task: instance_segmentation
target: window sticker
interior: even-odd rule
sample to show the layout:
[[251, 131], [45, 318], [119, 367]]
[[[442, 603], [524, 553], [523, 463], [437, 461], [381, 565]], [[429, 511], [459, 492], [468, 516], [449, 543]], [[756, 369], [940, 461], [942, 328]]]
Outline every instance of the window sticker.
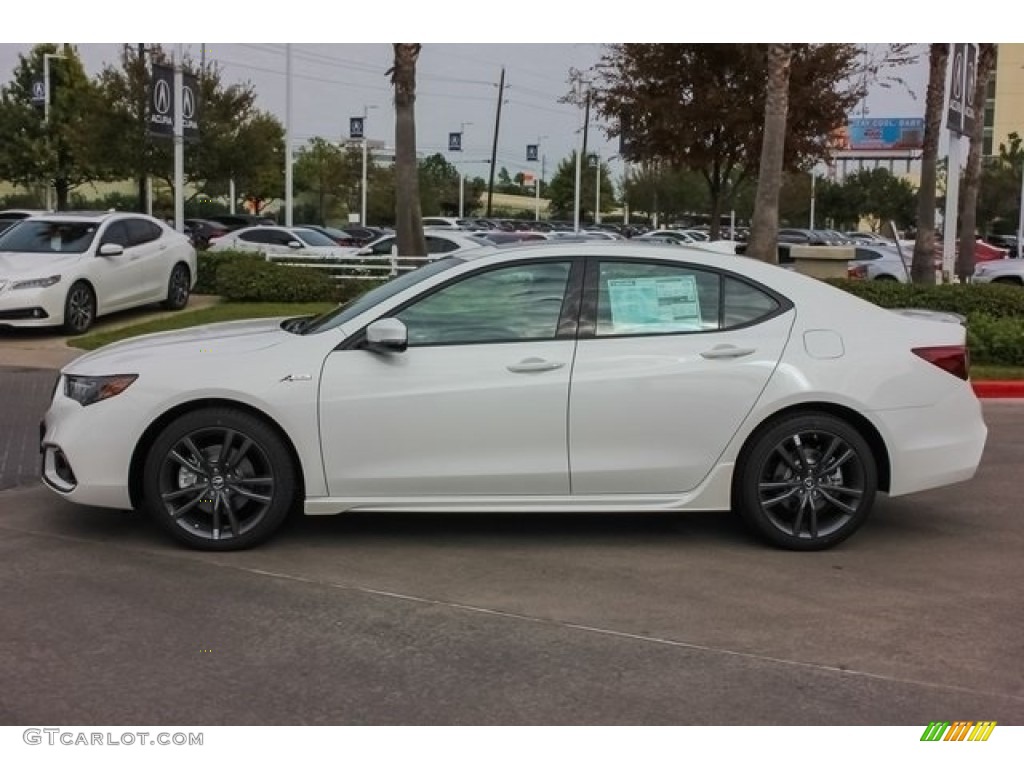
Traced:
[[697, 331], [701, 330], [701, 317], [696, 278], [693, 274], [669, 277], [659, 277], [607, 280], [608, 292], [614, 333]]

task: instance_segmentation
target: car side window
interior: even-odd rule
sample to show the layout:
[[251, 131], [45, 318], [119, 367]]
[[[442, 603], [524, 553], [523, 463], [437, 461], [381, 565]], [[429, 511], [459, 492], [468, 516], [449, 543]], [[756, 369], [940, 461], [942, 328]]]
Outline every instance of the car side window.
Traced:
[[133, 246], [145, 244], [159, 239], [162, 233], [159, 226], [144, 219], [132, 218], [123, 221], [127, 228], [129, 242]]
[[266, 244], [270, 242], [269, 237], [269, 231], [261, 230], [256, 229], [248, 232], [244, 232], [238, 235], [238, 239], [247, 242], [262, 244]]
[[389, 238], [374, 245], [371, 249], [373, 254], [378, 255], [390, 255], [392, 248], [396, 243], [396, 238]]
[[268, 242], [275, 245], [287, 246], [290, 242], [297, 241], [302, 242], [299, 238], [291, 233], [279, 230], [270, 230], [268, 233]]
[[864, 248], [855, 248], [855, 260], [860, 261], [867, 261], [881, 258], [881, 253]]
[[728, 277], [724, 279], [723, 321], [722, 328], [726, 329], [755, 322], [776, 312], [780, 306], [779, 302], [772, 296], [760, 289], [744, 281]]
[[458, 244], [445, 238], [427, 236], [426, 239], [427, 250], [429, 254], [444, 253], [450, 252], [459, 249]]
[[555, 339], [572, 263], [548, 261], [498, 268], [468, 277], [433, 293], [395, 315], [407, 325], [410, 346], [549, 340]]
[[101, 242], [101, 245], [110, 243], [120, 245], [126, 248], [130, 246], [130, 236], [126, 225], [123, 220], [111, 222], [104, 232]]
[[638, 262], [619, 262], [603, 261], [599, 264], [596, 336], [600, 337], [686, 333], [719, 330], [720, 279], [718, 274], [687, 266]]

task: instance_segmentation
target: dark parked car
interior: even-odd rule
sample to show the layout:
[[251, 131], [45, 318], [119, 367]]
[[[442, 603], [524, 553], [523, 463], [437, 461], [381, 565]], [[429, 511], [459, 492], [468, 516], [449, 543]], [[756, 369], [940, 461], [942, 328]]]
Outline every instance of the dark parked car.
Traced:
[[193, 245], [197, 250], [206, 250], [212, 241], [231, 231], [226, 225], [215, 221], [200, 219], [185, 219], [185, 234], [190, 237]]
[[333, 241], [340, 246], [349, 247], [359, 247], [360, 243], [348, 231], [332, 227], [309, 224], [300, 224], [302, 228], [319, 232]]
[[391, 234], [390, 230], [380, 228], [356, 226], [347, 226], [340, 229], [344, 232], [361, 247], [386, 235]]
[[276, 225], [277, 223], [273, 217], [248, 214], [224, 214], [207, 217], [209, 221], [215, 222], [224, 225], [230, 231], [253, 226]]

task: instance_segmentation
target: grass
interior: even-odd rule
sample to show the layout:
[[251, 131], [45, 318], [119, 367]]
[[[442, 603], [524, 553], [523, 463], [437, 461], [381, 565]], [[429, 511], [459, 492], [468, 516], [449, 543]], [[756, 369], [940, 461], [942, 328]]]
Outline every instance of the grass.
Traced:
[[187, 328], [212, 323], [245, 319], [284, 316], [297, 316], [321, 313], [337, 305], [333, 303], [266, 303], [226, 302], [204, 309], [180, 313], [130, 326], [69, 339], [67, 345], [85, 350], [94, 350], [112, 342], [152, 333]]

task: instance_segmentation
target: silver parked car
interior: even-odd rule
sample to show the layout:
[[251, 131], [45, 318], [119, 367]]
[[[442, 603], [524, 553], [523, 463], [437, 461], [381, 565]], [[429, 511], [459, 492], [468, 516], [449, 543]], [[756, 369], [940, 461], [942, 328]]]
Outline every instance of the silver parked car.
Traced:
[[1024, 260], [1018, 259], [1002, 259], [997, 260], [981, 262], [976, 265], [973, 277], [973, 281], [977, 283], [997, 283], [1018, 286], [1024, 286]]

